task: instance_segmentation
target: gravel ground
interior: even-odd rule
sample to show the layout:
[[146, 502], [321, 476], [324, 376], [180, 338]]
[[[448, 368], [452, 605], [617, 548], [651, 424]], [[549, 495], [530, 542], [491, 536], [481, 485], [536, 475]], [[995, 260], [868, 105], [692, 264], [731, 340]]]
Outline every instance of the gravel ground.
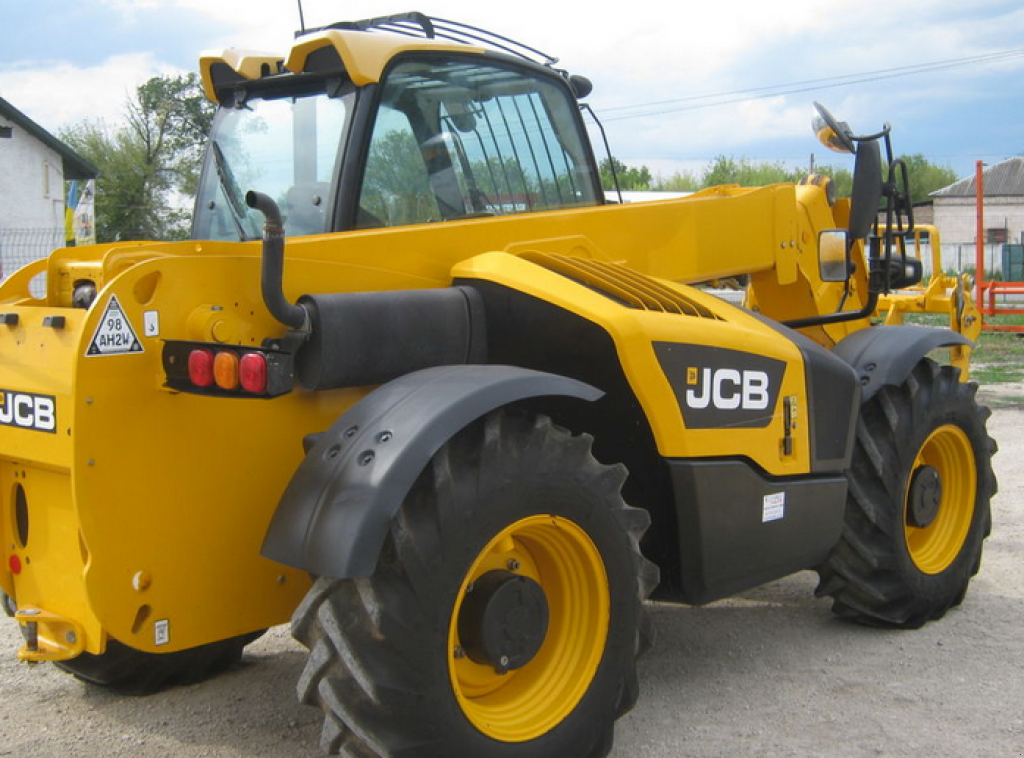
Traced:
[[[984, 564], [962, 606], [917, 632], [872, 630], [833, 619], [826, 601], [813, 599], [814, 574], [799, 574], [729, 600], [698, 608], [659, 606], [652, 608], [659, 641], [641, 663], [642, 696], [635, 710], [619, 721], [614, 758], [652, 758], [778, 756], [857, 758], [864, 756], [975, 756], [1018, 758], [1024, 756], [1024, 633], [1024, 410], [1018, 405], [1024, 386], [988, 392], [985, 399], [996, 408], [988, 429], [1001, 448], [994, 462], [1001, 490], [993, 502], [994, 532], [987, 544]], [[295, 702], [293, 688], [305, 656], [284, 629], [276, 629], [250, 647], [240, 667], [210, 682], [142, 698], [123, 698], [83, 685], [49, 665], [30, 667], [13, 659], [20, 638], [14, 623], [0, 623], [0, 756], [36, 757], [289, 758], [317, 755], [318, 713]]]

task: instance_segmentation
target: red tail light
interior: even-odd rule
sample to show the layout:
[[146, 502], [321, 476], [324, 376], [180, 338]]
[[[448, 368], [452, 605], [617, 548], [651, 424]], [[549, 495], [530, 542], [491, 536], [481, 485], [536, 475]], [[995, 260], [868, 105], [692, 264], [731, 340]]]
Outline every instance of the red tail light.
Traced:
[[295, 382], [295, 368], [294, 357], [297, 346], [289, 343], [288, 350], [283, 349], [276, 343], [260, 346], [209, 343], [190, 341], [167, 340], [164, 345], [163, 364], [167, 379], [166, 386], [174, 391], [209, 396], [255, 399], [271, 399], [292, 392]]
[[214, 384], [214, 355], [211, 350], [203, 349], [196, 349], [189, 352], [188, 365], [189, 380], [195, 385], [199, 387], [208, 387]]
[[268, 373], [266, 357], [258, 353], [248, 353], [242, 356], [239, 367], [239, 380], [242, 387], [245, 391], [255, 394], [262, 394], [266, 392], [268, 381]]

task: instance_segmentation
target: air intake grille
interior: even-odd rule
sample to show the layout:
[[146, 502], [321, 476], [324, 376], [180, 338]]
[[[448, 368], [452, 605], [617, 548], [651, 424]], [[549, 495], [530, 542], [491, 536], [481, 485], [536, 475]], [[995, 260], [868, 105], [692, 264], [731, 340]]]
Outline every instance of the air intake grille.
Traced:
[[677, 314], [717, 320], [722, 319], [709, 309], [656, 280], [620, 265], [589, 259], [535, 252], [525, 252], [520, 257], [588, 287], [629, 307], [643, 310]]

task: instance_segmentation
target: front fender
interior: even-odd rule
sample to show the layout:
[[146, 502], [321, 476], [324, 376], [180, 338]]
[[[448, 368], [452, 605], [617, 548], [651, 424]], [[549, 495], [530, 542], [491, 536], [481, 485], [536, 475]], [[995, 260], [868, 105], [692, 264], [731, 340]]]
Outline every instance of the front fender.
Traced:
[[462, 365], [430, 368], [410, 373], [379, 387], [347, 411], [317, 440], [285, 490], [269, 528], [261, 551], [266, 558], [319, 575], [346, 578], [372, 575], [391, 521], [411, 487], [436, 451], [464, 426], [497, 408], [522, 399], [543, 396], [571, 396], [592, 402], [604, 394], [590, 385], [562, 376], [510, 366], [488, 365]]
[[860, 330], [848, 336], [836, 345], [834, 353], [853, 367], [857, 373], [862, 387], [861, 402], [865, 402], [885, 385], [899, 385], [909, 376], [915, 365], [933, 349], [961, 345], [973, 345], [971, 341], [956, 332], [945, 329], [937, 329], [915, 326], [877, 326]]

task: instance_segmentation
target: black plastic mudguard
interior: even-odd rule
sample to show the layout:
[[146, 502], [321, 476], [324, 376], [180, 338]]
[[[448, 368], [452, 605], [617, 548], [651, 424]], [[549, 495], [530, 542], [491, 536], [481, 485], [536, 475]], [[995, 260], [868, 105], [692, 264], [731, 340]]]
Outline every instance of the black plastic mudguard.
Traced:
[[392, 520], [413, 483], [438, 449], [462, 428], [491, 411], [522, 399], [545, 396], [569, 396], [592, 402], [604, 393], [588, 384], [562, 376], [512, 366], [494, 365], [458, 365], [423, 369], [384, 384], [352, 407], [318, 438], [284, 492], [267, 533], [261, 552], [266, 558], [316, 574], [340, 578], [371, 576]]
[[935, 348], [974, 344], [961, 334], [945, 329], [901, 325], [897, 326], [878, 326], [859, 330], [844, 339], [835, 346], [834, 353], [854, 368], [861, 384], [861, 402], [866, 402], [884, 386], [902, 384], [910, 374], [916, 364]]

